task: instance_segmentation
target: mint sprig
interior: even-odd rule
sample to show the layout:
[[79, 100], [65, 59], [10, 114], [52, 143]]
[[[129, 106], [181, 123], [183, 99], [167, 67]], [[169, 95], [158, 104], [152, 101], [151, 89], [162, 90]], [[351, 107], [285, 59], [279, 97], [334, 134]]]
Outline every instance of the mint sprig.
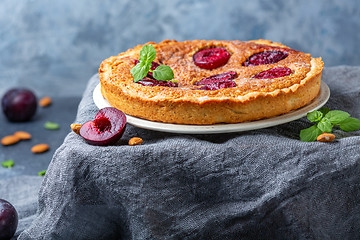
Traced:
[[319, 135], [323, 133], [323, 132], [330, 133], [332, 132], [332, 128], [338, 126], [342, 130], [347, 132], [351, 131], [355, 131], [360, 129], [360, 120], [356, 118], [350, 117], [350, 114], [344, 111], [336, 110], [332, 110], [331, 112], [329, 108], [321, 108], [320, 110], [316, 110], [308, 113], [306, 118], [311, 122], [317, 123], [309, 128], [304, 129], [300, 131], [300, 140], [306, 142], [315, 141]]
[[359, 129], [360, 127], [360, 120], [356, 118], [350, 117], [340, 122], [339, 126], [342, 130], [347, 132], [351, 131], [355, 131]]
[[153, 76], [155, 79], [165, 81], [170, 80], [174, 78], [174, 74], [172, 70], [169, 66], [165, 65], [159, 65], [153, 72]]
[[174, 74], [172, 70], [169, 66], [163, 65], [158, 66], [155, 70], [151, 70], [152, 64], [156, 57], [156, 51], [154, 47], [150, 44], [148, 45], [144, 45], [141, 50], [140, 53], [139, 63], [134, 66], [130, 71], [133, 76], [134, 80], [134, 82], [137, 82], [144, 78], [148, 73], [150, 70], [153, 74], [153, 76], [156, 80], [163, 81], [168, 81], [173, 79], [174, 78]]

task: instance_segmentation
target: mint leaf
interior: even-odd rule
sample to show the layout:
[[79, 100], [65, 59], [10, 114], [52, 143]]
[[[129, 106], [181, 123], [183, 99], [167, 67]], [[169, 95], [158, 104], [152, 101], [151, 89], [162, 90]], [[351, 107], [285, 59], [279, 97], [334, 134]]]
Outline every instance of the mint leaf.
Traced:
[[133, 76], [134, 80], [135, 83], [139, 81], [145, 77], [148, 73], [149, 71], [153, 72], [153, 77], [157, 80], [162, 81], [166, 81], [170, 80], [174, 78], [174, 74], [172, 70], [169, 66], [163, 65], [158, 66], [155, 70], [151, 71], [152, 63], [156, 57], [156, 51], [154, 47], [150, 44], [148, 45], [144, 45], [141, 50], [140, 53], [139, 63], [134, 66], [130, 71]]
[[50, 130], [58, 130], [60, 127], [60, 125], [54, 122], [47, 121], [46, 123], [45, 121], [44, 127], [45, 129]]
[[150, 63], [155, 60], [156, 56], [156, 51], [154, 47], [150, 44], [148, 45], [144, 45], [141, 50], [140, 53], [140, 57], [139, 61], [146, 63], [144, 62]]
[[137, 82], [145, 77], [149, 71], [151, 67], [151, 62], [149, 63], [144, 62], [140, 61], [137, 65], [133, 67], [130, 71], [132, 73], [134, 80], [134, 82]]
[[319, 110], [323, 115], [324, 117], [330, 110], [330, 109], [326, 107], [322, 108]]
[[323, 132], [331, 133], [333, 125], [331, 124], [330, 120], [324, 117], [325, 118], [322, 118], [320, 122], [317, 125], [318, 128]]
[[2, 161], [1, 163], [2, 167], [6, 168], [10, 168], [14, 166], [14, 161], [10, 159], [11, 160]]
[[46, 174], [46, 170], [44, 170], [39, 172], [38, 173], [39, 176], [44, 176]]
[[323, 113], [319, 111], [313, 111], [308, 113], [307, 112], [307, 117], [310, 122], [319, 122], [322, 118], [323, 117]]
[[336, 125], [348, 118], [351, 115], [348, 113], [343, 111], [337, 110], [332, 110], [334, 111], [330, 111], [324, 116], [328, 119], [329, 119], [332, 124]]
[[153, 71], [153, 75], [156, 80], [166, 81], [170, 80], [174, 78], [174, 74], [172, 70], [169, 66], [165, 65], [160, 65]]
[[134, 82], [137, 82], [145, 77], [151, 68], [152, 64], [152, 61], [155, 59], [156, 55], [156, 51], [154, 47], [150, 44], [148, 45], [144, 45], [141, 50], [140, 53], [139, 63], [134, 66], [130, 71], [133, 76], [134, 80]]
[[310, 142], [315, 141], [320, 134], [322, 134], [322, 131], [315, 125], [312, 126], [306, 129], [301, 130], [300, 133], [300, 140], [306, 142]]
[[360, 120], [356, 118], [350, 117], [348, 117], [348, 118], [344, 120], [339, 123], [340, 129], [347, 132], [350, 131], [356, 131], [360, 129]]

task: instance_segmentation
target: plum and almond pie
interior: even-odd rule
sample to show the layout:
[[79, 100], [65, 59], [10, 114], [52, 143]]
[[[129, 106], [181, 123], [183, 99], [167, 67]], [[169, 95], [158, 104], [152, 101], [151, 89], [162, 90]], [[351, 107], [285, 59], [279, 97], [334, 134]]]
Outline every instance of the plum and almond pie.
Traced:
[[[242, 41], [231, 41], [197, 40], [180, 42], [173, 40], [166, 40], [159, 43], [151, 42], [128, 50], [116, 56], [112, 56], [101, 63], [99, 74], [102, 95], [111, 105], [129, 115], [148, 120], [169, 123], [203, 125], [223, 123], [237, 123], [262, 119], [284, 114], [302, 107], [312, 101], [319, 94], [323, 64], [321, 58], [312, 58], [310, 54], [304, 53], [290, 48], [284, 45], [266, 40]], [[144, 46], [151, 47], [155, 51], [145, 52]], [[165, 80], [161, 80], [166, 75], [173, 75]]]

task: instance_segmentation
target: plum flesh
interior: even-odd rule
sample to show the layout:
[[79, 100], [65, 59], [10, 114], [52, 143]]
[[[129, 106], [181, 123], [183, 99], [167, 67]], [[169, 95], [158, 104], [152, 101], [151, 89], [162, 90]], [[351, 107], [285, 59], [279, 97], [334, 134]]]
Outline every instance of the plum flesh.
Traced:
[[115, 144], [122, 136], [125, 130], [126, 124], [126, 115], [121, 111], [115, 108], [111, 107], [107, 107], [98, 111], [93, 121], [89, 121], [82, 125], [80, 129], [80, 135], [84, 138], [86, 142], [92, 145], [102, 146], [111, 145]]
[[172, 87], [176, 87], [179, 85], [175, 82], [167, 81], [163, 81], [152, 79], [146, 77], [141, 80], [140, 79], [137, 83], [142, 85], [145, 86], [152, 86], [150, 87], [157, 86]]
[[228, 88], [235, 87], [237, 86], [235, 82], [231, 80], [233, 80], [239, 75], [234, 71], [229, 71], [227, 72], [210, 76], [206, 78], [204, 78], [199, 81], [194, 83], [194, 85], [203, 85], [202, 87], [197, 90], [208, 90], [212, 91], [224, 88]]
[[265, 71], [260, 72], [254, 76], [254, 78], [259, 79], [272, 79], [287, 76], [291, 74], [292, 72], [293, 71], [289, 68], [285, 67], [275, 67], [277, 68], [272, 68]]
[[234, 71], [229, 71], [227, 72], [215, 75], [210, 76], [206, 78], [204, 78], [199, 81], [194, 83], [194, 85], [204, 85], [213, 83], [226, 80], [231, 80], [236, 78], [237, 77], [237, 73]]
[[206, 48], [208, 49], [203, 49], [197, 52], [193, 55], [193, 60], [196, 66], [197, 66], [204, 69], [209, 69], [209, 70], [217, 68], [222, 66], [226, 64], [228, 61], [230, 57], [230, 53], [224, 48]]
[[248, 67], [251, 66], [263, 65], [268, 64], [272, 64], [280, 61], [284, 59], [288, 56], [288, 53], [283, 51], [266, 51], [262, 52], [254, 54], [247, 59], [244, 64], [244, 66]]

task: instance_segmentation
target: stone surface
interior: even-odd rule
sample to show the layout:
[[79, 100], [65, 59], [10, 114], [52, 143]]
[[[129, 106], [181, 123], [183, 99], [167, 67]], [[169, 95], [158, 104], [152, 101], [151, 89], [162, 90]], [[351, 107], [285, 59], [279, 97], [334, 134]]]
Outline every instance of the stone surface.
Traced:
[[[0, 180], [4, 180], [23, 175], [36, 176], [39, 171], [46, 170], [56, 149], [62, 144], [65, 137], [70, 131], [71, 133], [70, 125], [75, 119], [77, 109], [80, 98], [74, 97], [69, 97], [65, 98], [54, 98], [52, 105], [46, 108], [39, 107], [33, 119], [28, 122], [9, 122], [1, 112], [0, 115], [0, 138], [12, 134], [17, 131], [27, 131], [32, 135], [32, 139], [18, 142], [15, 145], [7, 146], [0, 145], [0, 162], [11, 159], [14, 160], [15, 165], [10, 169], [0, 167]], [[39, 154], [35, 154], [30, 151], [31, 147], [41, 143], [49, 144], [50, 150], [44, 153]], [[60, 130], [48, 130], [44, 128], [45, 121], [50, 121], [58, 123], [60, 126]]]

